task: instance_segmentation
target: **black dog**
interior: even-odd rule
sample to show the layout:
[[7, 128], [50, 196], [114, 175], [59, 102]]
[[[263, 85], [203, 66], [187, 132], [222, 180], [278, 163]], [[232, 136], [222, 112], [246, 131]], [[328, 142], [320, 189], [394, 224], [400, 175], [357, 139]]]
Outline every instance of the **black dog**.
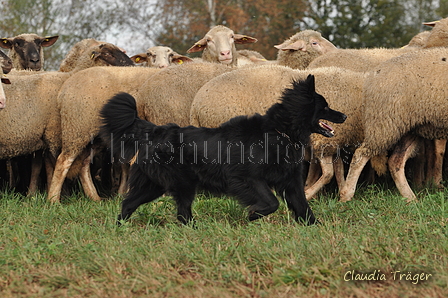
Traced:
[[296, 221], [302, 220], [308, 224], [314, 224], [316, 220], [305, 198], [302, 176], [302, 163], [305, 145], [309, 142], [310, 133], [319, 133], [328, 137], [334, 136], [330, 126], [319, 121], [319, 118], [340, 124], [346, 119], [346, 115], [330, 109], [324, 97], [315, 92], [314, 76], [310, 75], [305, 81], [294, 81], [292, 89], [285, 89], [280, 103], [274, 104], [264, 115], [244, 116], [235, 117], [217, 128], [180, 127], [174, 124], [159, 126], [138, 118], [135, 99], [131, 95], [124, 93], [117, 94], [102, 108], [101, 115], [103, 119], [101, 135], [107, 142], [111, 142], [113, 150], [121, 155], [125, 162], [131, 161], [129, 184], [129, 191], [122, 203], [122, 209], [118, 219], [125, 220], [141, 205], [155, 200], [166, 192], [172, 195], [177, 204], [178, 210], [177, 218], [185, 224], [192, 219], [191, 206], [198, 187], [216, 194], [225, 194], [236, 197], [242, 205], [249, 206], [249, 219], [254, 220], [278, 210], [279, 202], [272, 190], [285, 199], [289, 208], [294, 212]]

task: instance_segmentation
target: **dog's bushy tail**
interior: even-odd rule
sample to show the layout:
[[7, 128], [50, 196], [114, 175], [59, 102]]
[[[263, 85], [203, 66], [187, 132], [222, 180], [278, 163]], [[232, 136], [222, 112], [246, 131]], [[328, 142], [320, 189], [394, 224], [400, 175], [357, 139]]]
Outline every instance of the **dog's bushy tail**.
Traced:
[[102, 125], [100, 128], [100, 136], [113, 151], [114, 152], [119, 152], [121, 158], [128, 162], [136, 154], [135, 141], [138, 136], [137, 129], [137, 123], [143, 121], [138, 116], [136, 102], [133, 96], [127, 93], [118, 93], [107, 102], [100, 111], [100, 116], [102, 119]]

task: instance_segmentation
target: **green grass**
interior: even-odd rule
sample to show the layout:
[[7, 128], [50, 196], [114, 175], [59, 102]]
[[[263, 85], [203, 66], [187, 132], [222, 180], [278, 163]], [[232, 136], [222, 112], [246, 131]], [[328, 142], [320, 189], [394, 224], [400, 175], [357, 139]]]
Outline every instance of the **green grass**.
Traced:
[[[311, 206], [322, 225], [308, 227], [295, 223], [283, 202], [276, 213], [255, 222], [247, 222], [245, 210], [232, 200], [198, 195], [194, 205], [195, 225], [181, 226], [175, 218], [175, 208], [169, 198], [163, 198], [153, 203], [141, 206], [124, 226], [116, 227], [115, 220], [120, 208], [120, 198], [95, 203], [78, 194], [66, 199], [60, 204], [48, 204], [43, 194], [28, 199], [9, 191], [0, 193], [0, 297], [431, 297], [448, 297], [448, 192], [429, 191], [420, 195], [420, 202], [408, 204], [397, 193], [377, 187], [364, 187], [350, 203], [338, 203], [335, 193], [327, 193], [310, 202]], [[369, 275], [375, 272], [384, 274], [385, 281], [344, 281], [352, 278], [346, 272]], [[431, 274], [426, 281], [405, 280], [407, 276], [413, 278], [420, 273]]]

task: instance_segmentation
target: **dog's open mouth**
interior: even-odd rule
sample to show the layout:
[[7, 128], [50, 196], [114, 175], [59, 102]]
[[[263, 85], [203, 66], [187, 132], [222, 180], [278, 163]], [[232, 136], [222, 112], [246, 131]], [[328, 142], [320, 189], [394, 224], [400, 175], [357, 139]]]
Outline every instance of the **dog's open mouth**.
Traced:
[[334, 136], [334, 129], [332, 127], [325, 123], [321, 121], [319, 121], [319, 123], [320, 127], [327, 131], [327, 132], [333, 136]]

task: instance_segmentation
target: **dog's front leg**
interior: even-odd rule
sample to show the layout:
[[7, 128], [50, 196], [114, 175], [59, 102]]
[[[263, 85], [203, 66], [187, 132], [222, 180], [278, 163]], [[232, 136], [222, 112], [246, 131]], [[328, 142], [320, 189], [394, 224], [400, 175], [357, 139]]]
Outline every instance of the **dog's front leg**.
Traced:
[[309, 205], [307, 200], [303, 188], [296, 184], [297, 185], [292, 185], [286, 188], [283, 194], [282, 194], [289, 208], [294, 212], [295, 216], [295, 220], [299, 222], [303, 222], [307, 225], [310, 225], [318, 223]]

